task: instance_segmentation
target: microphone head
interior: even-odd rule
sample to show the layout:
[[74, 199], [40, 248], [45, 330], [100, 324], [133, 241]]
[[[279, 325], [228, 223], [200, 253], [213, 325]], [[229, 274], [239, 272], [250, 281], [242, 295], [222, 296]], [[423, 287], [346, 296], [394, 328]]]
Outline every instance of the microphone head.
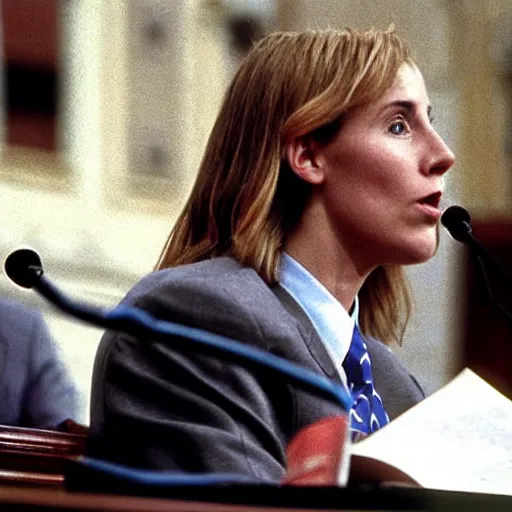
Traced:
[[441, 217], [441, 222], [455, 240], [462, 242], [466, 242], [471, 233], [471, 219], [467, 210], [459, 206], [451, 206], [445, 210]]
[[35, 251], [28, 249], [20, 249], [11, 253], [6, 259], [4, 265], [5, 272], [12, 281], [19, 286], [29, 289], [33, 287], [40, 279], [43, 273], [41, 260], [39, 256]]

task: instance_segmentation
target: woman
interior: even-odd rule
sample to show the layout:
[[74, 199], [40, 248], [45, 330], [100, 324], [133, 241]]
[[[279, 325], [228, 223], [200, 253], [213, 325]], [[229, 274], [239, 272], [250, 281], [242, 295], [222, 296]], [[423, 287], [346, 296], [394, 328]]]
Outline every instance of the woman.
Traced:
[[[355, 398], [350, 417], [355, 434], [373, 432], [423, 398], [422, 390], [383, 344], [401, 338], [409, 310], [409, 297], [400, 265], [424, 262], [435, 254], [444, 173], [453, 165], [454, 157], [431, 125], [430, 107], [423, 79], [402, 40], [392, 31], [326, 31], [272, 34], [259, 42], [242, 63], [226, 95], [208, 143], [194, 189], [171, 234], [156, 272], [142, 280], [124, 300], [160, 318], [198, 327], [247, 343], [295, 362], [345, 384]], [[298, 430], [320, 419], [340, 412], [336, 407], [266, 376], [200, 354], [184, 356], [172, 350], [172, 345], [107, 332], [101, 344], [93, 378], [91, 455], [133, 466], [200, 472], [238, 472], [263, 480], [280, 480], [285, 470], [285, 447]]]

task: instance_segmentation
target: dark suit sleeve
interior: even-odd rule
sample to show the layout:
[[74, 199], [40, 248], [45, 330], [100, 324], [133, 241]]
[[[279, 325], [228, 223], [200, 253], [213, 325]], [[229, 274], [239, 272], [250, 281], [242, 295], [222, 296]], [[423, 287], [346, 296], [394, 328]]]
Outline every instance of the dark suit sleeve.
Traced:
[[25, 342], [29, 344], [28, 376], [27, 383], [23, 399], [22, 418], [23, 426], [42, 428], [54, 428], [65, 419], [77, 417], [77, 391], [63, 363], [60, 359], [55, 344], [42, 317], [39, 313], [29, 312], [22, 316], [24, 322], [30, 321], [30, 328], [27, 332], [27, 338]]
[[[107, 332], [100, 345], [94, 370], [91, 408], [91, 439], [88, 451], [90, 455], [135, 467], [200, 472], [225, 472], [242, 474], [261, 480], [279, 480], [284, 472], [284, 445], [276, 415], [276, 405], [286, 386], [270, 381], [262, 374], [256, 375], [239, 366], [197, 353], [190, 341], [179, 339], [160, 342]], [[217, 293], [207, 287], [193, 290], [176, 285], [168, 289], [153, 292], [151, 296], [138, 299], [135, 304], [159, 318], [199, 327], [264, 348], [265, 343], [254, 320], [246, 314], [239, 300], [235, 301], [225, 290]], [[185, 354], [172, 350], [177, 343], [189, 344], [192, 350]]]

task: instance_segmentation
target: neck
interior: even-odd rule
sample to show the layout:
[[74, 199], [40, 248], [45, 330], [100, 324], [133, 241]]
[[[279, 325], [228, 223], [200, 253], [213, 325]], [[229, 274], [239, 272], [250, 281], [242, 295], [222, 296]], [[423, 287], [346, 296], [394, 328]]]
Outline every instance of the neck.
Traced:
[[357, 295], [366, 278], [373, 268], [364, 268], [360, 261], [355, 259], [348, 248], [343, 246], [329, 229], [329, 223], [322, 221], [322, 209], [315, 213], [311, 207], [305, 214], [295, 231], [288, 238], [284, 247], [285, 252], [295, 259], [315, 277], [341, 304], [348, 313]]

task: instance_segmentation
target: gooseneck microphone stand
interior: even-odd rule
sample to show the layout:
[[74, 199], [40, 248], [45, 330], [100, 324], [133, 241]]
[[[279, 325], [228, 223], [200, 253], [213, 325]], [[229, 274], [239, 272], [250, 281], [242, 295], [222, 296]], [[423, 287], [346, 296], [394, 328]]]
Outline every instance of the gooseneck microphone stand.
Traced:
[[[71, 300], [44, 276], [41, 260], [33, 250], [21, 249], [9, 254], [4, 265], [6, 274], [15, 283], [23, 288], [34, 289], [60, 310], [69, 315], [98, 327], [134, 335], [150, 343], [156, 341], [172, 344], [173, 349], [183, 353], [200, 351], [211, 356], [232, 361], [247, 368], [272, 374], [305, 391], [336, 404], [346, 413], [351, 409], [352, 399], [344, 387], [308, 369], [271, 354], [223, 336], [217, 335], [207, 331], [157, 319], [140, 309], [123, 305], [108, 310]], [[259, 483], [244, 475], [228, 473], [202, 474], [191, 474], [179, 472], [165, 472], [136, 469], [105, 461], [84, 457], [70, 464], [72, 476], [77, 470], [80, 476], [84, 470], [88, 475], [94, 474], [97, 481], [105, 480], [118, 482], [125, 491], [127, 486], [137, 485], [148, 489], [149, 494], [177, 486], [194, 486]], [[71, 476], [72, 480], [81, 481], [82, 477], [75, 478]]]
[[494, 295], [485, 264], [486, 263], [499, 272], [501, 276], [512, 284], [512, 277], [503, 267], [476, 238], [472, 235], [471, 219], [469, 213], [463, 208], [459, 206], [450, 206], [443, 214], [441, 218], [441, 222], [455, 240], [464, 244], [470, 249], [470, 253], [476, 263], [484, 290], [489, 303], [501, 318], [512, 328], [512, 314], [506, 309], [495, 299]]
[[212, 356], [233, 361], [240, 365], [253, 369], [266, 371], [310, 393], [339, 405], [345, 412], [350, 410], [352, 403], [351, 397], [343, 387], [335, 382], [287, 360], [239, 342], [235, 340], [200, 329], [157, 319], [141, 309], [124, 305], [120, 305], [111, 310], [107, 310], [71, 300], [48, 279], [44, 275], [41, 261], [36, 252], [28, 249], [21, 249], [9, 254], [4, 265], [6, 274], [12, 281], [23, 288], [34, 289], [60, 310], [76, 318], [99, 327], [162, 342], [172, 343], [174, 349], [183, 353], [200, 351]]

